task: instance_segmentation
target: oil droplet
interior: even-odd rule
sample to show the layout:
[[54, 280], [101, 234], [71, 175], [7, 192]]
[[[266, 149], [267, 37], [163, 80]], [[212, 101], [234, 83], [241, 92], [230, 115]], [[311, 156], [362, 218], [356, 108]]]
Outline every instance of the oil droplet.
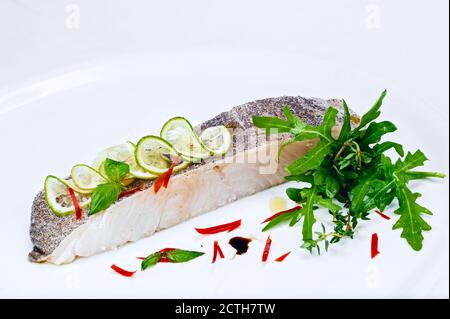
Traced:
[[286, 200], [282, 197], [281, 197], [278, 196], [274, 197], [270, 200], [269, 207], [271, 211], [271, 212], [275, 213], [286, 210]]

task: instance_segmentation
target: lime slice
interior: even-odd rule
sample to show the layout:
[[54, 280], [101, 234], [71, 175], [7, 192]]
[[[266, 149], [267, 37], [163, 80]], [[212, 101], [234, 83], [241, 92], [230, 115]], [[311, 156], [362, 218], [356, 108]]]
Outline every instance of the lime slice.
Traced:
[[104, 170], [103, 161], [107, 158], [127, 163], [130, 167], [130, 173], [121, 183], [125, 186], [129, 185], [135, 178], [144, 179], [153, 179], [157, 177], [150, 173], [143, 170], [137, 163], [135, 157], [135, 148], [134, 144], [130, 142], [125, 143], [110, 147], [99, 153], [93, 163], [93, 167], [98, 170], [101, 175], [105, 175]]
[[[178, 157], [178, 153], [174, 149], [167, 141], [157, 136], [144, 136], [138, 143], [136, 147], [135, 156], [138, 165], [151, 174], [159, 175], [167, 171], [174, 160]], [[183, 161], [174, 168], [175, 172], [180, 170], [188, 166], [190, 162]]]
[[[62, 217], [70, 215], [74, 213], [75, 209], [68, 189], [70, 186], [67, 182], [57, 177], [51, 175], [46, 178], [44, 186], [45, 196], [46, 201], [48, 205], [55, 215]], [[81, 208], [86, 207], [90, 202], [90, 197], [84, 194], [80, 194], [76, 192], [75, 195], [77, 197], [79, 204]]]
[[173, 147], [182, 157], [188, 161], [195, 162], [207, 157], [210, 156], [208, 151], [194, 130], [191, 124], [184, 117], [174, 117], [165, 123], [159, 135], [173, 146]]
[[76, 192], [82, 194], [88, 195], [92, 193], [94, 191], [90, 190], [82, 189], [80, 188], [76, 185], [75, 184], [71, 178], [67, 180], [63, 180], [67, 186], [71, 188]]
[[224, 126], [215, 126], [206, 129], [201, 134], [200, 138], [207, 149], [214, 155], [221, 155], [226, 154], [229, 149], [231, 145], [232, 140], [232, 136], [229, 130]]
[[97, 171], [93, 168], [87, 165], [83, 164], [78, 164], [73, 167], [71, 171], [71, 176], [74, 184], [80, 189], [88, 191], [94, 191], [99, 184], [103, 184], [109, 181]]

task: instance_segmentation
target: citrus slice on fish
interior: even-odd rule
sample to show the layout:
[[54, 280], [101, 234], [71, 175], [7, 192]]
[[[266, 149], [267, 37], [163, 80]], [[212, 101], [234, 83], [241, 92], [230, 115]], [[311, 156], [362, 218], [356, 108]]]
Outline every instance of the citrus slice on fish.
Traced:
[[99, 184], [103, 184], [108, 182], [107, 178], [106, 178], [93, 168], [87, 165], [83, 164], [79, 164], [72, 167], [71, 176], [72, 180], [76, 187], [82, 190], [89, 191], [93, 192]]
[[[68, 189], [72, 188], [68, 182], [55, 176], [50, 175], [46, 178], [44, 186], [45, 198], [48, 205], [55, 215], [62, 217], [70, 215], [75, 213], [75, 207]], [[89, 205], [91, 198], [86, 194], [82, 194], [75, 191], [74, 189], [76, 197], [81, 209]]]
[[129, 185], [135, 178], [144, 179], [153, 179], [157, 177], [157, 176], [149, 172], [144, 170], [140, 167], [136, 161], [135, 156], [135, 145], [131, 142], [127, 142], [122, 144], [116, 145], [106, 149], [99, 153], [95, 159], [92, 166], [102, 175], [105, 175], [103, 163], [107, 157], [113, 160], [123, 162], [128, 164], [130, 168], [130, 173], [126, 177], [121, 183], [125, 186]]
[[216, 126], [205, 129], [200, 136], [200, 138], [203, 144], [209, 152], [216, 156], [226, 154], [230, 148], [232, 140], [232, 136], [228, 128], [224, 126]]
[[[179, 154], [172, 146], [172, 145], [162, 138], [157, 136], [150, 135], [142, 138], [137, 144], [135, 152], [135, 157], [138, 165], [146, 171], [152, 174], [159, 175], [166, 172], [174, 161], [179, 160]], [[179, 163], [174, 169], [174, 173], [188, 166], [189, 162], [185, 160]]]
[[192, 162], [197, 162], [211, 155], [206, 147], [196, 133], [189, 121], [182, 117], [174, 117], [165, 123], [160, 133], [161, 138], [162, 138], [171, 144], [176, 151], [186, 160]]

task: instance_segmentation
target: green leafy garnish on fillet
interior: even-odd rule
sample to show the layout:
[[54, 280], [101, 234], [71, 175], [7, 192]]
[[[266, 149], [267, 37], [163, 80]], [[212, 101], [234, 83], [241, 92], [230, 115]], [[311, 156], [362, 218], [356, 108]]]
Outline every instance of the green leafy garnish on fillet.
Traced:
[[[311, 251], [315, 247], [320, 254], [320, 242], [324, 242], [326, 251], [330, 243], [336, 243], [347, 237], [353, 238], [358, 223], [362, 220], [369, 220], [369, 213], [375, 209], [383, 210], [397, 198], [399, 208], [394, 212], [400, 216], [392, 228], [402, 230], [401, 235], [415, 251], [423, 247], [423, 231], [430, 231], [431, 227], [422, 216], [432, 214], [428, 209], [418, 204], [417, 200], [421, 195], [412, 191], [409, 187], [409, 181], [433, 177], [445, 178], [443, 173], [416, 171], [417, 167], [423, 166], [427, 159], [420, 149], [413, 153], [408, 152], [406, 156], [402, 145], [391, 141], [382, 141], [385, 135], [396, 131], [397, 127], [390, 121], [376, 121], [381, 113], [380, 109], [387, 92], [383, 91], [381, 95], [367, 113], [362, 116], [358, 126], [352, 127], [352, 120], [347, 103], [343, 100], [344, 118], [338, 138], [333, 137], [332, 130], [336, 124], [338, 112], [335, 108], [329, 107], [320, 126], [312, 126], [305, 123], [293, 114], [287, 104], [283, 110], [286, 119], [274, 117], [253, 117], [254, 125], [269, 132], [292, 133], [292, 139], [285, 144], [314, 139], [318, 143], [302, 157], [289, 164], [286, 169], [289, 174], [285, 179], [309, 184], [308, 186], [288, 189], [287, 194], [290, 199], [303, 206], [301, 210], [278, 216], [265, 226], [264, 231], [287, 221], [291, 227], [302, 221], [302, 247]], [[322, 232], [314, 232], [314, 226], [316, 222], [315, 211], [319, 207], [326, 208], [333, 217], [333, 231], [327, 232], [322, 224]], [[393, 149], [399, 157], [395, 162], [385, 153]]]

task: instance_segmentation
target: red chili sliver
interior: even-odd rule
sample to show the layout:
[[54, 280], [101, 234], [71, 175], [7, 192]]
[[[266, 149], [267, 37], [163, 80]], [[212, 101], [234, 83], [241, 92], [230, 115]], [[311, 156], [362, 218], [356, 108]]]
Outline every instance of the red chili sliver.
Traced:
[[155, 194], [157, 193], [164, 184], [165, 177], [165, 173], [162, 173], [155, 181], [153, 187]]
[[[168, 252], [171, 251], [175, 250], [177, 248], [163, 248], [165, 249], [161, 249], [159, 252], [163, 254]], [[160, 258], [159, 262], [162, 263], [167, 263], [171, 261], [164, 255]], [[145, 257], [136, 257], [137, 259], [144, 260], [147, 258]]]
[[383, 218], [387, 220], [388, 220], [392, 219], [388, 216], [384, 214], [380, 211], [379, 210], [375, 210], [375, 212]]
[[266, 262], [268, 258], [272, 241], [269, 235], [266, 241], [266, 242], [263, 253], [262, 258], [262, 262]]
[[214, 234], [227, 231], [228, 232], [230, 232], [241, 226], [241, 220], [236, 220], [236, 221], [229, 223], [211, 227], [207, 228], [195, 228], [196, 231], [201, 234], [205, 235]]
[[77, 198], [76, 197], [74, 190], [72, 188], [68, 188], [68, 192], [69, 192], [71, 198], [74, 205], [76, 215], [76, 219], [79, 220], [82, 218], [82, 209], [81, 209]]
[[376, 257], [379, 253], [378, 248], [378, 237], [377, 233], [373, 233], [375, 234], [372, 234], [371, 245], [371, 257], [372, 259]]
[[223, 251], [221, 249], [218, 243], [218, 241], [214, 241], [213, 254], [212, 264], [213, 263], [215, 263], [218, 255], [223, 259], [224, 257]]
[[276, 262], [280, 262], [284, 261], [285, 258], [290, 255], [291, 252], [288, 252], [275, 259]]
[[173, 162], [168, 170], [165, 174], [163, 186], [166, 188], [168, 187], [168, 184], [172, 174], [175, 167], [178, 163], [179, 162], [179, 158], [177, 157]]
[[262, 224], [266, 223], [283, 214], [289, 213], [302, 209], [302, 206], [296, 206], [292, 208], [284, 211], [279, 212], [271, 216], [262, 222]]
[[175, 250], [177, 248], [165, 248], [163, 249], [162, 249], [158, 252], [163, 253], [164, 253]]
[[133, 195], [133, 194], [138, 192], [142, 190], [142, 188], [138, 187], [131, 189], [121, 192], [119, 196], [119, 199]]
[[112, 269], [117, 273], [121, 275], [126, 277], [130, 277], [132, 276], [137, 272], [135, 271], [128, 271], [114, 264], [112, 266], [111, 264], [111, 269]]
[[178, 165], [179, 161], [179, 157], [176, 157], [167, 171], [162, 174], [155, 180], [154, 185], [154, 192], [157, 193], [161, 188], [162, 187], [167, 188], [171, 176], [176, 165]]

